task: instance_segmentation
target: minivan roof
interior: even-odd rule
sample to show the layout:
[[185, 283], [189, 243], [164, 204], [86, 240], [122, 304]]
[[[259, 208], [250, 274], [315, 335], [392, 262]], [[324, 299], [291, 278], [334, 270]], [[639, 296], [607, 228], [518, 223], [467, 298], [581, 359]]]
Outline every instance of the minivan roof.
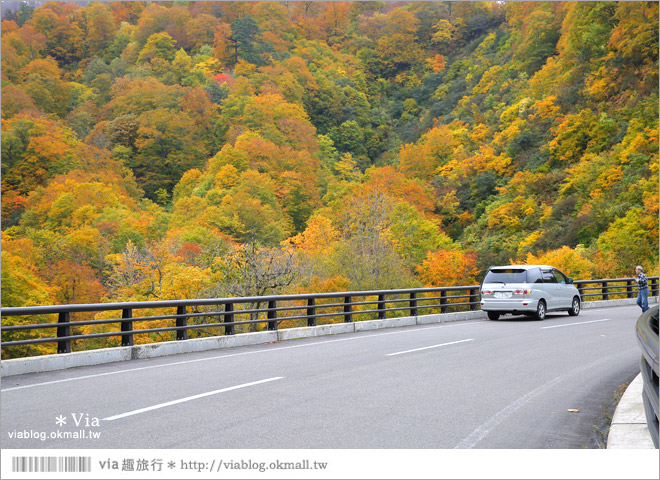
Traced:
[[553, 267], [546, 265], [504, 265], [502, 266], [492, 266], [488, 269], [490, 270], [497, 269], [518, 269], [527, 270], [533, 268], [553, 268]]

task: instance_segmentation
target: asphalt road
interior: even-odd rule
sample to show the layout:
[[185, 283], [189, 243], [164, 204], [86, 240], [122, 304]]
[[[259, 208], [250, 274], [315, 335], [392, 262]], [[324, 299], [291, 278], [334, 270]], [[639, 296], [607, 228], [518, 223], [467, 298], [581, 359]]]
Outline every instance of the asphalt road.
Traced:
[[583, 310], [579, 317], [551, 313], [542, 323], [525, 317], [504, 317], [498, 321], [480, 320], [382, 330], [78, 368], [62, 371], [2, 378], [0, 445], [4, 448], [203, 448], [208, 449], [337, 448], [463, 448], [597, 448], [598, 430], [614, 400], [614, 391], [637, 375], [640, 355], [634, 335], [634, 324], [640, 312], [637, 306]]

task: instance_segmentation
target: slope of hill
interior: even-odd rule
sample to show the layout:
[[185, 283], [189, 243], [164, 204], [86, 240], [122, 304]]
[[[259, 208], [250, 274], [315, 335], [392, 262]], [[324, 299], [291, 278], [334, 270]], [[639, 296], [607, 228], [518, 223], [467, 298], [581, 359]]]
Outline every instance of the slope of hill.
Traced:
[[653, 271], [658, 263], [658, 2], [149, 2], [73, 3], [53, 2], [3, 13], [2, 32], [2, 306], [227, 295], [260, 291], [244, 274], [246, 268], [269, 268], [274, 280], [265, 291], [312, 291], [474, 283], [488, 265], [512, 261], [549, 262], [576, 278], [627, 276], [638, 263]]

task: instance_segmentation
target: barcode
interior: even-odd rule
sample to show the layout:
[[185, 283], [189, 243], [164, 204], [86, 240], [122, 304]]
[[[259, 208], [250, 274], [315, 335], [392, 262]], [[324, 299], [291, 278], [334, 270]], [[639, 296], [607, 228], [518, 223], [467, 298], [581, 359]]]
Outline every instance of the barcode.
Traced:
[[47, 457], [43, 456], [37, 457], [29, 457], [24, 456], [20, 457], [12, 457], [12, 472], [91, 472], [91, 457]]

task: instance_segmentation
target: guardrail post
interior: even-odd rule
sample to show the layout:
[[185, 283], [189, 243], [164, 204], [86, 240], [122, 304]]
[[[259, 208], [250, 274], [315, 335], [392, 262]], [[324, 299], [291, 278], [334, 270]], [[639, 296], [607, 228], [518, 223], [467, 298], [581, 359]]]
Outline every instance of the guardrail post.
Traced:
[[471, 290], [470, 288], [469, 303], [470, 303], [469, 308], [470, 311], [475, 311], [477, 310], [478, 298], [478, 289], [472, 288]]
[[[187, 327], [187, 317], [183, 317], [186, 313], [186, 306], [178, 306], [177, 309], [176, 327]], [[184, 340], [188, 339], [188, 329], [184, 328], [176, 331], [176, 340]]]
[[633, 298], [633, 291], [632, 284], [632, 280], [627, 280], [626, 283], [626, 288], [627, 298]]
[[383, 294], [379, 294], [378, 297], [377, 307], [378, 309], [378, 319], [385, 319], [386, 317], [385, 304], [385, 295]]
[[[57, 337], [66, 337], [70, 336], [70, 312], [60, 312], [58, 318], [58, 324], [63, 324], [57, 328]], [[71, 340], [69, 339], [58, 341], [58, 353], [71, 353]]]
[[344, 310], [345, 314], [344, 315], [344, 319], [345, 323], [350, 323], [353, 321], [352, 310], [351, 298], [350, 296], [346, 296], [345, 298], [344, 296]]
[[584, 299], [584, 292], [583, 283], [581, 282], [574, 282], [574, 283], [578, 289], [580, 296], [580, 297], [584, 303], [585, 300]]
[[[132, 318], [132, 309], [122, 309], [122, 319], [124, 319], [121, 323], [121, 332], [131, 332], [133, 329], [133, 324], [132, 320], [126, 320]], [[123, 333], [122, 336], [122, 346], [133, 346], [134, 342], [133, 333]]]
[[411, 292], [410, 295], [410, 300], [409, 304], [410, 310], [410, 315], [412, 316], [416, 316], [418, 315], [417, 302], [416, 297], [417, 299], [416, 292]]
[[440, 297], [441, 313], [447, 313], [448, 309], [447, 304], [447, 294], [446, 290], [441, 290], [440, 293]]
[[658, 280], [657, 278], [653, 278], [652, 280], [651, 278], [651, 288], [650, 290], [651, 296], [657, 296], [658, 294]]
[[602, 299], [605, 300], [609, 300], [609, 293], [608, 282], [603, 282], [601, 283], [602, 287]]
[[267, 318], [269, 319], [268, 324], [268, 331], [277, 330], [277, 311], [275, 310], [276, 306], [276, 300], [268, 300], [268, 307]]
[[234, 312], [233, 303], [227, 303], [225, 305], [224, 322], [226, 323], [225, 328], [225, 335], [234, 335], [235, 331], [233, 323], [234, 321]]
[[315, 299], [313, 298], [309, 298], [307, 304], [308, 305], [307, 312], [307, 326], [315, 326], [317, 325], [316, 318], [316, 314]]

